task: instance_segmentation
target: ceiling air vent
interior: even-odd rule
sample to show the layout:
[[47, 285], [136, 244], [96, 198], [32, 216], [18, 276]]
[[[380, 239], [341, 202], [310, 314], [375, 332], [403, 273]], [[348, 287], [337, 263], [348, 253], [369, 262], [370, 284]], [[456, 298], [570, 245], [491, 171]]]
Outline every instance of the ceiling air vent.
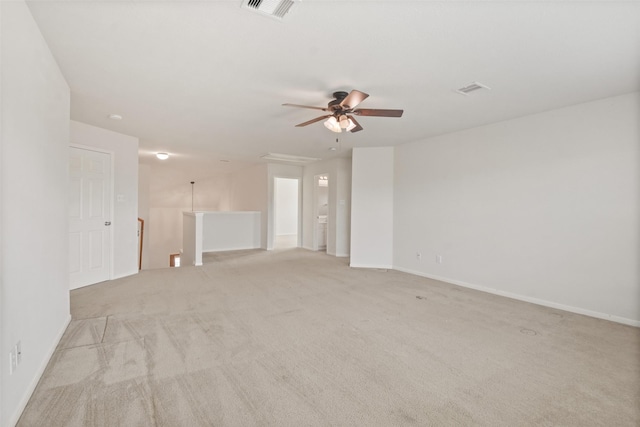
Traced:
[[276, 19], [281, 20], [286, 16], [295, 2], [291, 0], [243, 0], [242, 7], [248, 9], [255, 11], [263, 15], [271, 17]]
[[299, 156], [285, 154], [273, 153], [268, 153], [260, 157], [263, 159], [269, 160], [285, 162], [301, 164], [313, 162], [321, 159], [315, 158]]
[[455, 91], [461, 94], [466, 95], [467, 95], [471, 93], [472, 92], [477, 91], [483, 89], [489, 90], [491, 89], [487, 86], [478, 82], [474, 82], [464, 87], [458, 89]]

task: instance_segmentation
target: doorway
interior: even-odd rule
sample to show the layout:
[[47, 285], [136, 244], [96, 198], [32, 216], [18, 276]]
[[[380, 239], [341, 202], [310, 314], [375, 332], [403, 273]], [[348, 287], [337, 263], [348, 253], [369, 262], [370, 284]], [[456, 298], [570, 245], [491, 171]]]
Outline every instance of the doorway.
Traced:
[[274, 242], [274, 249], [280, 249], [295, 248], [299, 246], [299, 180], [296, 178], [280, 178], [276, 177], [274, 180], [274, 233], [275, 237]]
[[111, 279], [111, 196], [112, 192], [111, 169], [111, 154], [77, 147], [70, 147], [69, 164], [69, 254], [70, 290]]
[[314, 176], [314, 241], [313, 250], [320, 251], [326, 252], [328, 244], [328, 229], [329, 207], [329, 175], [325, 173]]

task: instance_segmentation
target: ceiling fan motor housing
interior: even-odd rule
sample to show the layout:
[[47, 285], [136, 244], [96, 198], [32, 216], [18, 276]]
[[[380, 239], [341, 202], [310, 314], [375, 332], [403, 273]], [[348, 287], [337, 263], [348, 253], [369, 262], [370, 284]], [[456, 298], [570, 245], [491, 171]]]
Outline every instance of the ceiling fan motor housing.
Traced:
[[340, 105], [341, 102], [348, 96], [348, 92], [342, 91], [337, 91], [332, 94], [335, 99], [329, 102], [328, 105], [329, 110], [335, 113], [343, 109]]

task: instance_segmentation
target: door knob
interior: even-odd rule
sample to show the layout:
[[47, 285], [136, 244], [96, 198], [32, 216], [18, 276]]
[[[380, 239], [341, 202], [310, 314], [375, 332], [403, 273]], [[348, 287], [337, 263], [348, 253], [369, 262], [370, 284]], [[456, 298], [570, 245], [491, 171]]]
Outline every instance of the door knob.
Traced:
[[111, 222], [109, 221], [105, 221], [104, 225], [106, 226], [110, 226], [111, 224]]

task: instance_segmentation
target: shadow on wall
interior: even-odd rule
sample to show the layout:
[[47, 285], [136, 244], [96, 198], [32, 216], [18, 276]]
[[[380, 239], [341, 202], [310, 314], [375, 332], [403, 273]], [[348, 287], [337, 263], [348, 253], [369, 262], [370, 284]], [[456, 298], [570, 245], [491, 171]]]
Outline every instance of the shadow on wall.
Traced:
[[[229, 198], [230, 174], [224, 173], [197, 180], [193, 186], [189, 179], [175, 185], [166, 185], [150, 184], [148, 191], [148, 220], [145, 224], [147, 237], [146, 255], [142, 255], [149, 261], [142, 268], [161, 268], [170, 267], [171, 254], [180, 254], [182, 247], [182, 212], [194, 210], [215, 211], [222, 211], [229, 210]], [[148, 170], [150, 182], [166, 182], [166, 179], [157, 179], [157, 174], [162, 174], [162, 170], [156, 170], [152, 167]]]

